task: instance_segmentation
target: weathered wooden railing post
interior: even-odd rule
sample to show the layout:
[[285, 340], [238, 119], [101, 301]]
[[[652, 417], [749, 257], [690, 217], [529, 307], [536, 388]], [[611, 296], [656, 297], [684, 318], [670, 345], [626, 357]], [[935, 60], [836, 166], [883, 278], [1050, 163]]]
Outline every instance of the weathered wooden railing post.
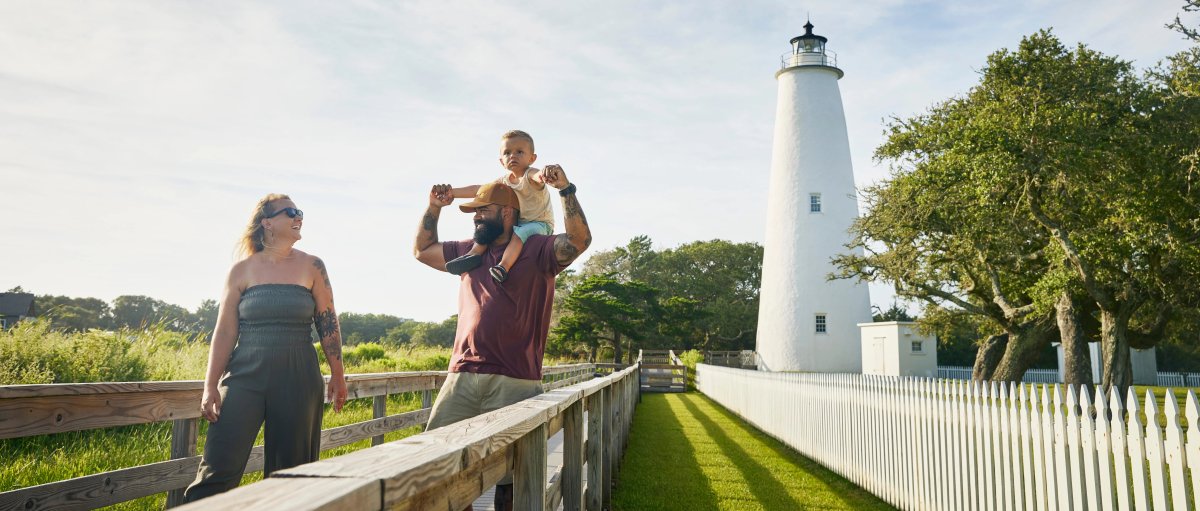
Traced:
[[541, 511], [546, 508], [546, 428], [546, 424], [543, 423], [525, 435], [515, 443], [513, 486], [514, 498], [514, 509]]
[[[195, 456], [196, 452], [199, 424], [196, 418], [189, 419], [178, 419], [172, 421], [171, 451], [171, 459], [177, 459]], [[180, 505], [183, 501], [184, 488], [168, 491], [166, 507], [170, 508]]]
[[[387, 401], [388, 395], [384, 395], [374, 396], [373, 401], [373, 419], [379, 419], [387, 416]], [[371, 446], [376, 446], [384, 443], [385, 437], [384, 433], [371, 438]]]
[[563, 469], [561, 483], [562, 504], [564, 511], [581, 511], [583, 504], [583, 465], [584, 461], [583, 450], [583, 401], [579, 400], [564, 411], [564, 436]]
[[613, 385], [604, 388], [601, 392], [603, 396], [602, 401], [603, 405], [602, 412], [604, 423], [602, 427], [603, 437], [603, 476], [601, 480], [602, 498], [602, 509], [611, 509], [612, 477], [612, 469], [615, 454], [613, 448], [615, 436], [613, 430], [614, 424], [614, 401], [617, 396], [613, 391]]
[[591, 511], [599, 511], [603, 509], [605, 492], [603, 488], [605, 459], [604, 426], [604, 390], [596, 392], [587, 398], [588, 421], [587, 456], [588, 472], [586, 494], [586, 510]]

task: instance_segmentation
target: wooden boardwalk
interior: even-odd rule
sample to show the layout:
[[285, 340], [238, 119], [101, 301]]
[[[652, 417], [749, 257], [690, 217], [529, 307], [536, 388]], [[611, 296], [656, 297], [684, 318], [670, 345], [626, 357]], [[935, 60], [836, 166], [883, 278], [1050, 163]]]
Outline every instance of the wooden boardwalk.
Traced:
[[[559, 470], [563, 465], [563, 459], [564, 435], [561, 431], [547, 440], [547, 474], [553, 474]], [[474, 502], [473, 507], [474, 511], [494, 511], [494, 496], [495, 486], [490, 488]], [[585, 486], [587, 483], [587, 471], [583, 471], [583, 480]], [[560, 504], [556, 509], [560, 510], [564, 507]], [[583, 423], [587, 422], [586, 412]]]

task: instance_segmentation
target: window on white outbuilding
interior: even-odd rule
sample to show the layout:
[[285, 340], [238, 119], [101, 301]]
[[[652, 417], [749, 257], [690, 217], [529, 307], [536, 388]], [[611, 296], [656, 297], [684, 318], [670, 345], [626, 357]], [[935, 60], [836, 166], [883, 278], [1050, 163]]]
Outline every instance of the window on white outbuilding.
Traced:
[[818, 213], [822, 211], [821, 198], [821, 193], [810, 193], [810, 213]]
[[816, 314], [815, 319], [815, 333], [827, 333], [827, 326], [826, 319], [827, 319], [825, 314]]
[[911, 348], [913, 353], [923, 353], [923, 341], [911, 341]]

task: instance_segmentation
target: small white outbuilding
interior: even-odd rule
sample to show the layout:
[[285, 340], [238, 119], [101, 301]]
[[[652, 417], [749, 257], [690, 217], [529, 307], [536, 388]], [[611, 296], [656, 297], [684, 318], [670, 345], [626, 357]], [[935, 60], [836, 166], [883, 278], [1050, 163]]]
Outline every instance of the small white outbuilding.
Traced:
[[858, 323], [861, 334], [862, 360], [862, 374], [896, 376], [937, 377], [937, 365], [936, 340], [932, 335], [924, 335], [918, 332], [915, 322], [889, 321], [891, 322]]

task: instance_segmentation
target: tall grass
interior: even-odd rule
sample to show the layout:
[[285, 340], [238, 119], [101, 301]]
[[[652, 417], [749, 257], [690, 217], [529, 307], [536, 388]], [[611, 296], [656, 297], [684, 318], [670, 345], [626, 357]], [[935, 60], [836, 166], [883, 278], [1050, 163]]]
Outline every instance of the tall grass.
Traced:
[[[116, 381], [180, 380], [203, 379], [207, 364], [208, 342], [156, 326], [144, 330], [92, 331], [66, 334], [49, 328], [48, 322], [26, 321], [0, 333], [0, 385], [42, 383], [74, 383]], [[0, 492], [169, 459], [170, 423], [161, 423], [82, 431], [5, 440], [0, 440]], [[447, 369], [450, 349], [418, 346], [389, 347], [368, 343], [346, 348], [343, 353], [347, 374], [360, 373]], [[370, 398], [349, 401], [340, 414], [326, 408], [323, 425], [325, 429], [372, 419], [374, 406]], [[421, 408], [420, 393], [388, 396], [388, 415]], [[166, 495], [157, 495], [116, 505], [112, 509], [144, 510], [164, 508]], [[370, 446], [369, 439], [321, 453], [323, 459]], [[420, 426], [386, 434], [388, 442], [421, 432]], [[198, 453], [202, 452], [207, 424], [201, 420]], [[243, 484], [261, 479], [260, 472], [245, 475]], [[317, 347], [323, 370], [327, 371], [322, 351]], [[261, 430], [257, 443], [262, 444]]]

